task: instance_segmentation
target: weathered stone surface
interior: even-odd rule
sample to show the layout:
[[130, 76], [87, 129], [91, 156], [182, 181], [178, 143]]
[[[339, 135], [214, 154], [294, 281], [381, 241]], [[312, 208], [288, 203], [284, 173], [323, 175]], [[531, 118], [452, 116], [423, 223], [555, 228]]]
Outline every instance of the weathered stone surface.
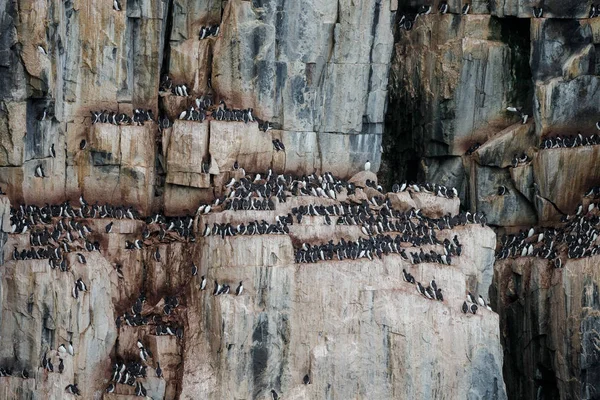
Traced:
[[[576, 134], [580, 131], [588, 132], [593, 128], [600, 110], [600, 104], [597, 100], [600, 95], [600, 76], [583, 75], [569, 81], [565, 81], [561, 78], [554, 78], [545, 83], [537, 83], [535, 89], [535, 118], [539, 135], [544, 136], [552, 133], [567, 134]], [[557, 104], [566, 105], [556, 107]], [[567, 106], [576, 104], [576, 106]]]
[[413, 192], [410, 194], [417, 208], [423, 210], [423, 214], [431, 218], [440, 218], [447, 215], [454, 216], [458, 214], [460, 205], [460, 200], [456, 197], [451, 199], [441, 198], [433, 194]]
[[535, 125], [531, 123], [524, 125], [519, 123], [508, 127], [491, 138], [482, 145], [474, 154], [474, 159], [481, 165], [505, 168], [511, 166], [513, 158], [517, 155], [520, 156], [536, 145], [538, 141], [535, 135]]
[[539, 151], [533, 162], [535, 184], [539, 187], [539, 195], [553, 203], [562, 214], [574, 214], [576, 207], [584, 193], [591, 187], [600, 184], [600, 171], [596, 168], [589, 168], [600, 161], [600, 148], [596, 146], [583, 146], [575, 148], [551, 149]]
[[498, 308], [504, 309], [500, 321], [506, 358], [505, 375], [509, 392], [523, 398], [536, 397], [539, 393], [550, 398], [556, 396], [578, 398], [591, 398], [598, 389], [597, 371], [599, 363], [596, 354], [591, 352], [593, 338], [597, 336], [597, 311], [599, 306], [597, 298], [598, 276], [596, 265], [598, 261], [597, 256], [578, 260], [563, 260], [564, 268], [558, 269], [549, 266], [547, 260], [523, 258], [496, 263], [494, 281], [495, 301]]
[[209, 150], [211, 158], [215, 162], [219, 172], [232, 170], [235, 161], [248, 172], [262, 172], [267, 170], [270, 166], [274, 151], [271, 133], [259, 131], [257, 124], [245, 124], [242, 122], [227, 122], [212, 120], [210, 123], [210, 139]]
[[542, 3], [533, 3], [528, 0], [493, 0], [489, 2], [492, 15], [500, 17], [508, 17], [513, 16], [521, 18], [533, 18], [533, 6], [542, 6], [544, 11], [543, 17], [547, 18], [587, 18], [593, 1], [588, 0], [578, 1], [546, 0]]
[[[505, 169], [496, 168], [481, 166], [476, 166], [476, 188], [477, 194], [474, 198], [476, 202], [477, 211], [485, 213], [488, 219], [488, 223], [495, 225], [511, 226], [520, 225], [534, 225], [537, 221], [535, 210], [532, 205], [520, 192], [516, 190], [510, 178], [509, 172]], [[508, 193], [502, 196], [497, 194], [497, 190], [500, 185], [508, 187]]]
[[[107, 274], [113, 269], [101, 256], [86, 253], [89, 262], [94, 268], [72, 263], [73, 270], [68, 273], [51, 270], [46, 260], [38, 260], [11, 262], [3, 266], [1, 307], [2, 313], [0, 358], [8, 360], [19, 359], [22, 367], [27, 369], [32, 377], [37, 375], [41, 386], [35, 388], [36, 398], [51, 396], [62, 398], [65, 385], [73, 382], [76, 374], [83, 395], [91, 398], [96, 390], [104, 385], [104, 371], [109, 367], [108, 356], [116, 338], [111, 297], [110, 281]], [[41, 355], [45, 352], [57, 367], [59, 356], [55, 349], [62, 343], [68, 343], [69, 339], [73, 341], [73, 345], [76, 350], [75, 356], [63, 355], [66, 371], [62, 374], [34, 373], [40, 364]], [[70, 295], [76, 279], [81, 277], [91, 289], [76, 300]]]
[[202, 171], [202, 165], [208, 157], [208, 153], [209, 133], [208, 124], [191, 121], [184, 121], [178, 120], [163, 139], [163, 149], [166, 153], [166, 157], [167, 173], [166, 182], [180, 185], [201, 188], [210, 188], [210, 176]]
[[[477, 398], [487, 398], [493, 392], [500, 399], [506, 398], [501, 380], [498, 349], [472, 336], [472, 329], [482, 331], [489, 338], [494, 336], [495, 314], [484, 310], [473, 319], [442, 303], [427, 304], [423, 298], [415, 297], [413, 288], [402, 283], [401, 268], [408, 267], [418, 280], [426, 281], [431, 276], [445, 283], [449, 304], [461, 305], [466, 289], [463, 261], [459, 269], [425, 264], [410, 267], [396, 256], [365, 264], [358, 262], [341, 263], [332, 262], [295, 266], [280, 258], [290, 248], [286, 238], [274, 240], [252, 239], [251, 248], [259, 248], [249, 253], [245, 237], [229, 240], [231, 247], [223, 246], [223, 239], [211, 237], [203, 245], [210, 253], [211, 264], [199, 271], [225, 283], [243, 280], [248, 295], [240, 297], [215, 297], [206, 292], [191, 291], [190, 310], [193, 314], [210, 313], [210, 318], [191, 321], [187, 335], [197, 339], [184, 354], [182, 398], [193, 398], [195, 393], [206, 393], [207, 398], [239, 397], [250, 393], [259, 398], [267, 398], [271, 387], [291, 398], [321, 398], [329, 395], [333, 398], [370, 397], [393, 398], [395, 393], [405, 393], [421, 398], [434, 397], [438, 389], [447, 392], [447, 380], [415, 373], [426, 367], [448, 365], [466, 374], [452, 390], [460, 398], [470, 393]], [[412, 329], [404, 309], [424, 314], [424, 321], [435, 321], [430, 330]], [[493, 255], [494, 234], [488, 228], [468, 227], [464, 233], [470, 237], [483, 236], [492, 240], [486, 253]], [[426, 349], [432, 346], [448, 348], [442, 363], [433, 362]], [[373, 362], [360, 355], [371, 351], [390, 362]], [[313, 290], [315, 280], [322, 287], [346, 287], [343, 291]], [[401, 368], [416, 372], [389, 375], [388, 369]], [[304, 386], [301, 382], [305, 373], [311, 373], [312, 385]], [[469, 369], [486, 369], [489, 373], [470, 375]], [[486, 262], [486, 269], [488, 285], [491, 280], [491, 263]], [[330, 314], [327, 310], [340, 307], [345, 310], [343, 314]], [[451, 320], [455, 329], [438, 336], [437, 331], [446, 330]], [[287, 362], [289, 349], [304, 349], [290, 356], [293, 362]], [[374, 280], [365, 277], [382, 274], [387, 278]], [[479, 240], [474, 247], [474, 253], [482, 251]], [[475, 282], [482, 278], [480, 273], [473, 270]], [[376, 372], [364, 377], [362, 370]], [[262, 252], [263, 262], [254, 259]], [[230, 371], [226, 376], [221, 375], [221, 370]], [[275, 258], [272, 248], [279, 249]], [[208, 326], [219, 330], [210, 332]], [[476, 283], [468, 290], [476, 290]], [[330, 387], [338, 388], [333, 394]]]
[[515, 84], [514, 77], [509, 76], [513, 67], [511, 63], [517, 49], [511, 50], [508, 45], [500, 40], [501, 24], [487, 16], [462, 16], [448, 15], [429, 15], [419, 20], [413, 31], [399, 31], [400, 40], [396, 45], [396, 60], [393, 64], [394, 90], [406, 97], [406, 102], [394, 118], [409, 125], [401, 129], [413, 129], [416, 145], [426, 156], [462, 155], [474, 143], [509, 125], [504, 109]]

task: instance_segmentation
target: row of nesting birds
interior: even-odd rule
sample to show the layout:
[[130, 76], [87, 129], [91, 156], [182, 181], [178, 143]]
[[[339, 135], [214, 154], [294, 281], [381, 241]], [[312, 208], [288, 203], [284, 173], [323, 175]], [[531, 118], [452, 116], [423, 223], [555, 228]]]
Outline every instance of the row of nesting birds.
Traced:
[[[580, 133], [576, 135], [557, 136], [544, 139], [540, 148], [543, 149], [566, 148], [573, 148], [583, 146], [600, 145], [600, 135], [596, 134], [592, 134], [591, 136], [584, 136]], [[600, 130], [600, 122], [597, 122], [596, 125], [597, 129]]]
[[[433, 10], [432, 6], [428, 4], [424, 4], [413, 10], [400, 14], [400, 18], [398, 23], [399, 27], [408, 31], [412, 29], [419, 17], [431, 14]], [[437, 9], [440, 15], [441, 14], [453, 13], [447, 1], [441, 1], [439, 4]], [[592, 4], [587, 18], [595, 18], [600, 16], [600, 4]], [[544, 10], [542, 6], [533, 6], [531, 9], [531, 15], [536, 18], [542, 18], [544, 14]], [[463, 15], [467, 15], [471, 9], [470, 3], [464, 3], [459, 12]], [[488, 11], [490, 11], [489, 4], [488, 5]]]
[[577, 208], [576, 214], [563, 217], [560, 224], [553, 228], [531, 228], [526, 232], [522, 230], [515, 234], [503, 234], [500, 239], [500, 245], [496, 255], [498, 259], [532, 256], [547, 259], [557, 268], [562, 267], [563, 261], [559, 256], [565, 252], [568, 259], [588, 257], [600, 254], [600, 247], [596, 242], [600, 232], [600, 216], [598, 216], [596, 203], [591, 203], [586, 209], [581, 203]]
[[[11, 225], [11, 233], [22, 234], [29, 232], [29, 242], [31, 248], [19, 251], [16, 246], [12, 252], [13, 260], [48, 259], [51, 268], [59, 268], [64, 271], [68, 270], [68, 260], [66, 254], [80, 250], [89, 252], [100, 251], [99, 241], [92, 238], [93, 231], [87, 224], [74, 220], [78, 218], [103, 218], [120, 219], [125, 218], [133, 220], [140, 218], [138, 213], [131, 207], [89, 204], [80, 196], [81, 207], [73, 207], [68, 201], [57, 205], [48, 205], [41, 207], [30, 205], [21, 205], [17, 208], [11, 207], [10, 221]], [[146, 219], [147, 224], [142, 233], [143, 240], [149, 240], [154, 234], [160, 242], [166, 242], [184, 239], [194, 242], [195, 238], [192, 227], [193, 221], [192, 216], [167, 218], [160, 214], [156, 214]], [[141, 248], [143, 242], [138, 240], [134, 242], [126, 241], [126, 248]], [[114, 222], [110, 221], [104, 229], [107, 234], [112, 232]], [[77, 258], [80, 263], [85, 264], [86, 260], [83, 254], [77, 252]], [[160, 261], [160, 252], [154, 254], [155, 261]]]

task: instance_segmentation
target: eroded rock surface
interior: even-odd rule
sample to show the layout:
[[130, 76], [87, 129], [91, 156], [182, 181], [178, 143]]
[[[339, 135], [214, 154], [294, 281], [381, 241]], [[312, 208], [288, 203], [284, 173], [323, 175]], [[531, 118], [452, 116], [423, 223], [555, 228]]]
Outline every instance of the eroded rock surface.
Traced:
[[[329, 225], [323, 210], [341, 206], [340, 200], [287, 193], [287, 202], [276, 201], [266, 210], [236, 210], [231, 200], [210, 210], [203, 206], [194, 217], [142, 221], [126, 217], [132, 209], [114, 210], [114, 218], [92, 218], [95, 207], [73, 208], [75, 217], [56, 217], [29, 226], [28, 232], [7, 234], [2, 267], [2, 366], [11, 368], [13, 376], [2, 378], [4, 398], [63, 398], [67, 384], [77, 383], [85, 398], [128, 398], [136, 393], [138, 383], [155, 399], [227, 398], [269, 398], [271, 389], [288, 398], [400, 398], [406, 396], [435, 399], [440, 391], [458, 398], [506, 398], [501, 368], [502, 362], [497, 313], [484, 308], [474, 315], [460, 310], [467, 292], [486, 294], [491, 283], [495, 237], [493, 231], [458, 213], [459, 200], [410, 191], [385, 194], [363, 184], [375, 176], [365, 172], [336, 193], [346, 204], [381, 218], [387, 209], [392, 215], [381, 233], [376, 224], [351, 225], [338, 221], [351, 215], [336, 210]], [[378, 255], [374, 248], [339, 261], [340, 254], [309, 263], [300, 255], [305, 242], [313, 246], [341, 240], [379, 243], [387, 235], [398, 243]], [[40, 251], [41, 234], [56, 230], [61, 221], [78, 229], [60, 235], [58, 241], [74, 238], [60, 258], [54, 260], [54, 251], [39, 254], [52, 259], [34, 259], [30, 249]], [[121, 362], [148, 368], [134, 380], [135, 385], [111, 382]], [[426, 287], [433, 278], [443, 292], [443, 301], [428, 299], [403, 277], [403, 269]], [[443, 253], [443, 249], [455, 252], [457, 242], [463, 249], [446, 264], [438, 257], [413, 264], [420, 251]], [[272, 234], [230, 234], [242, 223], [250, 230], [255, 221], [265, 221]], [[419, 229], [403, 237], [398, 227], [422, 226], [426, 220], [438, 226], [420, 239]], [[14, 208], [11, 220], [2, 224], [4, 230], [22, 232], [24, 225]], [[44, 354], [56, 367], [62, 357], [65, 367], [61, 374], [43, 367]], [[229, 294], [214, 295], [214, 282], [232, 287]], [[434, 236], [440, 243], [434, 246], [407, 242]], [[58, 350], [60, 343], [73, 343], [74, 357]], [[80, 278], [88, 287], [75, 298], [73, 288]], [[8, 219], [10, 203], [2, 196], [2, 220]], [[112, 394], [102, 394], [109, 384], [116, 386]], [[240, 282], [244, 286], [241, 296], [233, 294]], [[30, 379], [19, 377], [23, 369], [29, 372]], [[308, 374], [312, 383], [303, 385], [303, 377]], [[419, 204], [421, 211], [401, 205]], [[143, 363], [140, 351], [149, 351]], [[163, 377], [155, 373], [159, 362]], [[205, 277], [208, 282], [204, 290], [200, 288]], [[409, 253], [406, 260], [398, 251]]]

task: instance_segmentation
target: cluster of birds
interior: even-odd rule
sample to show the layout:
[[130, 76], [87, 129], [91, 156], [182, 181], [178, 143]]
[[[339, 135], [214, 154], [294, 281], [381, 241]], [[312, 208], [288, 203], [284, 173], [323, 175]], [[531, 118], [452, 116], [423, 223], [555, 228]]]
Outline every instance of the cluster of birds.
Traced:
[[[231, 289], [230, 285], [225, 283], [220, 285], [216, 279], [214, 285], [213, 295], [218, 296], [224, 294], [229, 294]], [[235, 291], [236, 296], [240, 296], [242, 294], [244, 289], [242, 280], [240, 281]], [[203, 275], [202, 277], [200, 286], [200, 290], [206, 290], [206, 279]]]
[[[141, 397], [146, 397], [147, 393], [146, 389], [142, 383], [137, 380], [140, 379], [144, 379], [148, 377], [147, 365], [145, 365], [146, 361], [144, 358], [143, 363], [136, 361], [131, 361], [127, 362], [119, 361], [113, 364], [110, 382], [111, 382], [105, 390], [106, 393], [114, 393], [118, 384], [131, 386], [135, 386], [135, 395]], [[145, 348], [140, 340], [138, 340], [138, 346], [140, 349], [140, 357], [144, 356], [147, 360], [150, 351]], [[160, 367], [160, 363], [157, 363], [156, 372], [157, 377], [162, 377], [162, 371]]]
[[572, 148], [582, 146], [589, 146], [596, 145], [600, 144], [600, 135], [594, 134], [590, 136], [585, 137], [580, 133], [576, 135], [563, 136], [565, 137], [558, 136], [550, 138], [545, 138], [542, 143], [540, 147], [542, 149], [569, 148]]
[[[163, 321], [163, 316], [159, 314], [151, 314], [146, 316], [142, 314], [143, 305], [146, 301], [146, 296], [142, 293], [136, 300], [131, 309], [131, 315], [128, 311], [116, 317], [115, 324], [118, 330], [124, 321], [128, 326], [137, 327], [135, 326], [155, 325], [155, 335], [158, 336], [168, 335], [178, 337], [179, 339], [183, 338], [183, 328], [179, 325], [170, 321]], [[176, 297], [165, 298], [165, 304], [163, 307], [163, 313], [166, 317], [172, 315], [172, 311], [179, 305], [178, 301]]]
[[530, 159], [528, 155], [524, 153], [520, 154], [522, 155], [515, 154], [513, 157], [511, 164], [513, 168], [517, 168], [520, 164], [525, 164], [530, 161]]
[[408, 273], [403, 268], [403, 280], [411, 284], [414, 284], [418, 293], [424, 297], [430, 300], [435, 300], [443, 302], [443, 298], [442, 289], [437, 286], [435, 280], [431, 279], [429, 286], [425, 287], [419, 282], [416, 282], [412, 274]]
[[[135, 395], [139, 397], [143, 397], [147, 396], [147, 390], [138, 379], [143, 379], [147, 378], [147, 358], [152, 356], [150, 350], [147, 349], [139, 339], [137, 345], [140, 352], [140, 358], [143, 362], [135, 361], [126, 362], [122, 361], [118, 361], [113, 364], [110, 382], [111, 382], [105, 390], [106, 393], [114, 393], [118, 384], [124, 384], [130, 386], [135, 386]], [[157, 363], [156, 370], [156, 375], [159, 379], [163, 376], [159, 361]]]
[[232, 178], [225, 186], [225, 196], [218, 201], [223, 202], [226, 209], [235, 209], [244, 210], [251, 207], [252, 199], [257, 199], [264, 205], [265, 199], [269, 209], [274, 209], [274, 204], [272, 198], [276, 198], [280, 203], [285, 203], [290, 196], [309, 196], [334, 199], [345, 189], [349, 194], [353, 194], [356, 189], [355, 185], [346, 181], [334, 178], [329, 172], [322, 175], [313, 174], [297, 177], [287, 174], [275, 174], [270, 168], [265, 175], [257, 174], [253, 178], [244, 176], [238, 180]]
[[210, 37], [214, 37], [218, 36], [219, 31], [220, 27], [219, 25], [214, 25], [212, 26], [202, 26], [199, 32], [199, 40], [202, 40]]
[[[411, 12], [402, 14], [398, 23], [399, 27], [404, 29], [408, 31], [412, 29], [418, 18], [420, 16], [431, 14], [432, 10], [433, 10], [431, 5], [421, 5], [416, 12]], [[438, 7], [438, 12], [441, 14], [445, 14], [451, 11], [448, 4], [446, 1], [441, 1]], [[467, 15], [470, 10], [470, 5], [471, 4], [467, 3], [462, 6], [461, 11], [461, 15]]]
[[476, 314], [479, 307], [478, 307], [477, 303], [482, 307], [492, 311], [492, 310], [487, 301], [479, 294], [477, 301], [470, 291], [469, 293], [468, 291], [467, 298], [463, 303], [461, 309], [463, 313], [467, 313]]
[[[55, 205], [46, 204], [42, 207], [31, 205], [21, 205], [17, 208], [11, 207], [10, 220], [12, 234], [25, 234], [29, 231], [29, 242], [32, 248], [19, 250], [15, 247], [12, 254], [14, 260], [48, 259], [51, 269], [58, 268], [65, 272], [69, 270], [69, 264], [66, 254], [78, 251], [91, 252], [100, 250], [99, 241], [92, 239], [93, 231], [88, 225], [76, 220], [89, 218], [136, 219], [139, 213], [130, 207], [114, 206], [106, 204], [101, 206], [97, 204], [89, 205], [81, 195], [79, 200], [81, 207], [73, 207], [68, 201]], [[78, 252], [77, 257], [80, 264], [87, 264], [85, 256]], [[111, 233], [113, 221], [106, 226], [106, 232]], [[80, 284], [78, 290], [85, 290], [85, 285]]]
[[[435, 183], [407, 183], [405, 182], [401, 184], [397, 183], [393, 184], [392, 189], [392, 193], [398, 193], [406, 191], [410, 191], [414, 193], [424, 193], [433, 194], [437, 196], [450, 199], [458, 197], [458, 192], [456, 188], [437, 184]], [[383, 191], [380, 185], [376, 189], [383, 193]]]
[[212, 228], [206, 223], [203, 233], [203, 237], [214, 236], [221, 236], [221, 238], [245, 235], [249, 236], [252, 235], [289, 234], [289, 228], [286, 220], [280, 218], [276, 223], [271, 224], [262, 219], [260, 223], [257, 220], [248, 222], [247, 224], [242, 223], [235, 226], [228, 222], [226, 223], [214, 223]]
[[[145, 225], [141, 233], [141, 239], [136, 239], [132, 241], [128, 240], [125, 241], [125, 249], [130, 250], [140, 250], [151, 244], [158, 242], [161, 243], [169, 243], [177, 241], [182, 242], [190, 242], [192, 243], [196, 241], [196, 237], [193, 231], [193, 224], [194, 220], [192, 216], [172, 217], [166, 217], [159, 213], [157, 213], [145, 219]], [[161, 262], [160, 250], [156, 248], [153, 254], [154, 261]], [[110, 223], [106, 228], [107, 234], [109, 232]]]
[[[399, 27], [408, 31], [412, 29], [419, 16], [427, 15], [432, 13], [432, 5], [421, 5], [416, 12], [414, 11], [402, 14], [398, 23]], [[593, 18], [600, 16], [600, 4], [592, 4], [588, 17]], [[451, 12], [447, 1], [441, 1], [438, 7], [438, 12], [441, 14], [445, 14]], [[532, 6], [532, 15], [536, 18], [542, 18], [544, 11], [542, 7]], [[461, 9], [461, 15], [467, 15], [470, 10], [470, 3], [465, 3]]]
[[582, 203], [578, 206], [575, 216], [567, 215], [562, 218], [560, 226], [552, 228], [543, 228], [538, 230], [531, 228], [526, 232], [522, 230], [515, 234], [503, 234], [500, 240], [500, 246], [495, 257], [499, 260], [510, 258], [533, 256], [547, 259], [555, 268], [561, 268], [563, 263], [559, 255], [566, 253], [568, 259], [590, 257], [600, 253], [600, 246], [595, 242], [600, 233], [600, 217], [597, 212], [597, 207], [596, 203], [591, 203], [585, 213]]
[[[435, 230], [451, 229], [456, 226], [471, 223], [480, 223], [482, 217], [475, 218], [470, 212], [462, 213], [455, 217], [446, 216], [438, 219], [433, 219], [423, 216], [419, 210], [412, 209], [408, 212], [397, 211], [387, 202], [379, 209], [372, 209], [367, 201], [360, 204], [351, 204], [343, 202], [338, 205], [327, 206], [303, 206], [291, 209], [299, 224], [304, 215], [323, 215], [327, 225], [330, 215], [338, 217], [336, 224], [343, 225], [361, 225], [361, 232], [369, 238], [360, 238], [356, 241], [347, 241], [342, 239], [335, 245], [331, 239], [327, 244], [313, 245], [305, 243], [295, 249], [295, 259], [297, 263], [313, 263], [321, 261], [367, 258], [371, 260], [376, 256], [381, 259], [383, 255], [399, 254], [406, 260], [410, 260], [415, 264], [423, 262], [435, 262], [450, 265], [452, 261], [452, 256], [459, 256], [462, 252], [462, 247], [456, 235], [451, 243], [447, 238], [442, 242], [436, 238]], [[410, 243], [414, 246], [429, 245], [443, 245], [444, 253], [440, 254], [433, 250], [426, 254], [422, 249], [417, 253], [411, 253], [412, 259], [408, 257], [405, 250], [401, 247], [401, 243]], [[388, 232], [395, 232], [402, 233], [393, 238]], [[294, 220], [288, 216], [287, 221]]]
[[132, 125], [134, 124], [140, 126], [149, 121], [155, 122], [152, 110], [148, 109], [147, 110], [141, 109], [134, 109], [134, 113], [131, 117], [124, 113], [119, 113], [112, 111], [105, 110], [99, 111], [90, 111], [92, 124], [101, 123], [109, 123], [115, 125]]
[[237, 122], [242, 122], [247, 123], [252, 122], [256, 122], [255, 118], [252, 114], [253, 110], [252, 108], [244, 109], [229, 109], [226, 104], [223, 100], [221, 100], [218, 108], [213, 111], [211, 115], [214, 119], [218, 121]]
[[[74, 350], [73, 345], [71, 340], [68, 345], [62, 344], [58, 347], [58, 368], [57, 366], [58, 373], [62, 373], [64, 370], [64, 358], [66, 358], [66, 355], [74, 356]], [[52, 357], [48, 357], [48, 352], [46, 351], [43, 356], [42, 361], [42, 368], [49, 372], [54, 372], [54, 365], [52, 362]], [[25, 375], [26, 371], [23, 372]]]

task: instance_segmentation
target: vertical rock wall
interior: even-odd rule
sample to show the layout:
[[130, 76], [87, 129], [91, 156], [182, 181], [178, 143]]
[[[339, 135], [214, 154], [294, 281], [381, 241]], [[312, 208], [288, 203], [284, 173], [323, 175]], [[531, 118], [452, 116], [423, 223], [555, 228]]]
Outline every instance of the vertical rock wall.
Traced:
[[[197, 239], [185, 239], [169, 229], [160, 240], [166, 225], [124, 219], [74, 218], [91, 229], [89, 240], [99, 241], [100, 252], [81, 249], [82, 238], [71, 243], [88, 261], [82, 265], [75, 253], [67, 254], [68, 272], [51, 268], [47, 260], [13, 260], [13, 249], [29, 248], [30, 233], [5, 235], [0, 304], [0, 368], [12, 368], [13, 376], [0, 378], [3, 398], [66, 398], [65, 385], [77, 382], [84, 398], [133, 399], [134, 388], [120, 383], [112, 394], [104, 393], [117, 362], [138, 360], [138, 339], [152, 353], [145, 362], [148, 375], [139, 379], [153, 399], [271, 398], [271, 389], [290, 399], [405, 398], [439, 398], [441, 393], [452, 398], [505, 399], [497, 314], [482, 307], [476, 315], [460, 311], [466, 292], [485, 293], [492, 280], [494, 235], [492, 229], [471, 223], [437, 231], [437, 239], [460, 240], [464, 251], [449, 265], [430, 262], [414, 264], [393, 253], [380, 258], [296, 263], [294, 254], [300, 244], [365, 238], [359, 226], [328, 225], [322, 216], [309, 216], [289, 227], [289, 234], [202, 236], [204, 226], [224, 223], [237, 224], [261, 220], [271, 221], [303, 205], [338, 205], [336, 200], [295, 196], [270, 211], [221, 210], [197, 216], [193, 226]], [[396, 210], [409, 209], [412, 204], [421, 204], [423, 215], [457, 215], [460, 202], [424, 193], [386, 194]], [[426, 299], [401, 277], [404, 268], [425, 284], [434, 278], [443, 290], [444, 301]], [[241, 280], [244, 285], [243, 295], [213, 295], [213, 280], [236, 287]], [[140, 295], [146, 296], [140, 308], [146, 322], [137, 326], [126, 323]], [[125, 242], [140, 238], [146, 228], [150, 233], [139, 249], [125, 249]], [[359, 190], [352, 198], [341, 192], [340, 197], [359, 204], [369, 191]], [[71, 296], [76, 279], [85, 281], [89, 291]], [[155, 333], [163, 324], [182, 331], [179, 336]], [[0, 215], [7, 222], [9, 203], [3, 195]], [[43, 355], [56, 365], [53, 373], [41, 367]], [[177, 297], [177, 306], [166, 314], [166, 297]], [[75, 350], [73, 357], [57, 348], [71, 341]], [[62, 358], [66, 369], [60, 374], [55, 369]], [[203, 277], [210, 279], [205, 291], [199, 288]], [[23, 368], [29, 372], [28, 380], [19, 376]], [[163, 378], [154, 372], [160, 362]], [[197, 275], [191, 273], [193, 264], [199, 267]], [[307, 373], [312, 384], [301, 382]], [[105, 233], [105, 226], [111, 222], [112, 231]], [[406, 251], [419, 251], [407, 244]]]
[[[567, 214], [573, 215], [582, 202], [586, 208], [590, 202], [582, 197], [590, 188], [600, 185], [597, 155], [598, 145], [544, 147], [545, 140], [569, 137], [572, 142], [580, 133], [584, 141], [600, 133], [595, 125], [600, 119], [599, 62], [600, 18], [589, 19], [592, 1], [549, 1], [539, 2], [495, 0], [488, 3], [473, 1], [468, 15], [460, 15], [461, 3], [450, 1], [448, 15], [436, 13], [438, 1], [432, 2], [433, 14], [419, 17], [410, 31], [396, 27], [396, 40], [390, 80], [390, 104], [386, 118], [383, 172], [390, 182], [403, 179], [440, 182], [462, 188], [462, 199], [471, 211], [485, 212], [490, 223], [509, 233], [527, 232], [530, 225], [561, 226], [559, 220]], [[516, 255], [515, 259], [501, 261], [496, 264], [492, 296], [499, 311], [505, 358], [504, 372], [509, 398], [588, 399], [597, 397], [596, 349], [592, 350], [596, 335], [595, 317], [596, 275], [592, 267], [596, 256], [579, 260], [564, 260], [564, 269], [555, 269], [551, 261]], [[412, 1], [400, 2], [398, 16], [414, 13], [420, 4]], [[529, 117], [526, 124], [521, 124], [518, 115], [506, 111], [509, 106], [520, 107]], [[534, 7], [542, 7], [542, 18], [534, 18]], [[508, 191], [503, 195], [498, 195], [498, 188], [504, 186]], [[560, 253], [564, 246], [557, 243]]]
[[[473, 6], [469, 15], [458, 15], [452, 4], [448, 15], [428, 15], [418, 19], [412, 30], [397, 29], [392, 76], [391, 106], [388, 111], [389, 134], [385, 148], [389, 164], [385, 174], [392, 179], [422, 179], [464, 187], [464, 198], [473, 210], [485, 212], [493, 225], [518, 226], [533, 224], [539, 221], [558, 220], [560, 216], [574, 211], [577, 201], [569, 198], [569, 193], [580, 193], [599, 182], [593, 162], [594, 146], [565, 149], [539, 150], [544, 138], [581, 134], [585, 137], [595, 133], [600, 107], [598, 86], [599, 72], [596, 51], [600, 36], [598, 19], [588, 19], [590, 2], [545, 2], [543, 18], [533, 18], [533, 6], [528, 3], [492, 1], [489, 8]], [[518, 116], [505, 110], [509, 106], [521, 107], [529, 117], [526, 127], [518, 125]], [[514, 157], [528, 156], [526, 162], [514, 167], [512, 161]], [[495, 190], [501, 185], [509, 188], [507, 196], [498, 196]], [[398, 14], [410, 10], [408, 3]], [[400, 161], [392, 161], [400, 153]]]
[[[131, 115], [134, 109], [152, 110], [155, 116], [166, 114], [173, 120], [199, 96], [208, 94], [234, 108], [253, 108], [255, 116], [272, 122], [275, 129], [265, 136], [265, 144], [278, 137], [289, 151], [270, 160], [266, 153], [258, 157], [265, 162], [255, 163], [250, 156], [242, 166], [248, 170], [265, 170], [265, 164], [302, 175], [324, 170], [348, 177], [361, 170], [368, 159], [374, 171], [379, 169], [389, 66], [393, 44], [392, 29], [396, 7], [391, 0], [354, 2], [212, 1], [141, 1], [120, 2], [120, 12], [106, 4], [80, 4], [67, 1], [42, 4], [27, 1], [7, 2], [3, 6], [1, 55], [2, 61], [0, 108], [0, 184], [14, 199], [31, 203], [41, 201], [36, 193], [43, 192], [47, 201], [76, 200], [81, 192], [89, 197], [108, 196], [146, 211], [163, 208], [175, 213], [191, 210], [189, 204], [177, 204], [181, 198], [208, 199], [216, 194], [188, 176], [175, 178], [173, 174], [197, 174], [193, 167], [186, 171], [164, 160], [164, 144], [153, 127], [134, 129], [130, 139], [127, 128], [108, 130], [103, 140], [113, 152], [141, 144], [143, 153], [133, 165], [102, 146], [91, 127], [90, 111], [107, 110]], [[160, 74], [169, 74], [175, 83], [189, 86], [189, 99], [159, 93]], [[221, 25], [218, 36], [199, 40], [201, 26]], [[218, 165], [204, 179], [225, 180], [223, 164]], [[246, 154], [267, 152], [259, 143], [243, 143]], [[221, 158], [219, 143], [203, 158]], [[48, 180], [34, 179], [34, 171], [41, 165]], [[238, 130], [240, 137], [256, 134], [255, 127]], [[119, 181], [107, 192], [102, 180]], [[90, 144], [84, 151], [79, 148], [82, 139]], [[144, 140], [138, 143], [137, 132], [143, 131]], [[168, 166], [179, 170], [168, 173]], [[57, 157], [49, 157], [53, 148]]]

